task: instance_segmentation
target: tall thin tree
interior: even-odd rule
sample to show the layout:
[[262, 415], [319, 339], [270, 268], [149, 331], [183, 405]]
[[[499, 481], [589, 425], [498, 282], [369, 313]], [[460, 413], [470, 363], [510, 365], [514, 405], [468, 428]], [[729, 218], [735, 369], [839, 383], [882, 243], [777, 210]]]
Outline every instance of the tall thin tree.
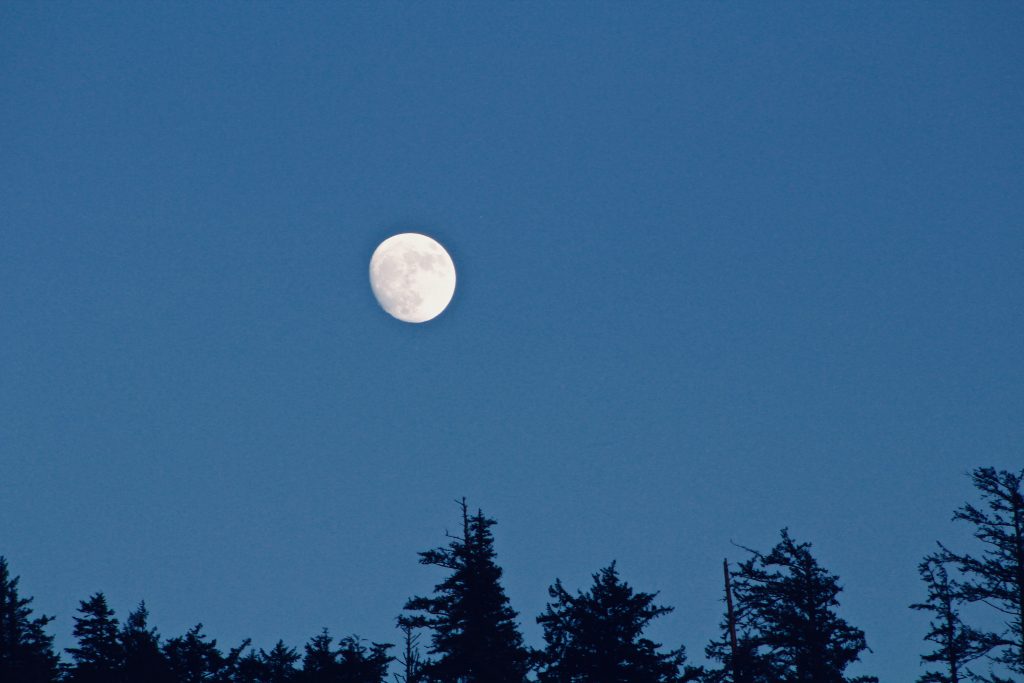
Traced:
[[[945, 564], [955, 566], [958, 572], [956, 596], [961, 602], [982, 605], [1003, 623], [999, 630], [974, 630], [972, 647], [984, 650], [986, 658], [997, 668], [1024, 675], [1024, 492], [1022, 488], [1024, 472], [999, 471], [990, 467], [981, 467], [971, 472], [971, 480], [983, 500], [981, 505], [966, 504], [954, 512], [953, 520], [971, 524], [974, 537], [981, 543], [981, 554], [956, 553], [940, 543], [939, 559]], [[986, 674], [971, 672], [977, 679], [994, 683], [1008, 680], [994, 670]]]
[[75, 662], [71, 673], [71, 680], [75, 683], [113, 683], [123, 678], [124, 652], [119, 636], [119, 624], [103, 593], [99, 592], [82, 602], [78, 610], [81, 616], [75, 617], [74, 635], [78, 641], [78, 647], [66, 649]]
[[937, 646], [932, 652], [921, 656], [922, 663], [941, 665], [940, 670], [930, 670], [918, 678], [918, 683], [959, 683], [968, 679], [970, 674], [965, 670], [965, 665], [988, 652], [985, 635], [968, 626], [961, 619], [958, 603], [957, 587], [949, 578], [946, 568], [938, 557], [930, 556], [919, 564], [919, 572], [927, 587], [928, 595], [925, 602], [911, 605], [912, 609], [929, 612], [933, 615], [928, 633], [924, 638]]
[[32, 597], [21, 598], [18, 589], [19, 577], [12, 577], [5, 557], [0, 556], [0, 681], [22, 681], [26, 683], [51, 683], [58, 678], [58, 658], [53, 649], [53, 637], [44, 630], [53, 618], [43, 615], [33, 617]]
[[466, 502], [463, 498], [460, 504], [462, 523], [462, 536], [451, 536], [447, 546], [420, 553], [420, 563], [445, 569], [449, 574], [435, 587], [433, 596], [412, 598], [404, 605], [408, 615], [400, 617], [400, 623], [413, 628], [425, 628], [431, 631], [430, 659], [421, 666], [424, 679], [433, 683], [523, 683], [529, 668], [529, 656], [516, 622], [517, 614], [512, 608], [501, 584], [502, 569], [496, 564], [491, 527], [496, 523], [479, 511], [470, 517]]

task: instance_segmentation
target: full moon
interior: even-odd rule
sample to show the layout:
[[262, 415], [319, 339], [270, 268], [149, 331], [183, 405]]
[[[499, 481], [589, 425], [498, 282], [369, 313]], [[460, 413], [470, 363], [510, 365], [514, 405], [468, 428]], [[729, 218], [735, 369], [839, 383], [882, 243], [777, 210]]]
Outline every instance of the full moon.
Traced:
[[403, 233], [388, 238], [377, 247], [372, 256], [369, 269], [371, 287], [378, 302], [385, 311], [394, 317], [405, 322], [420, 323], [431, 320], [446, 309], [455, 291], [456, 275], [453, 262], [446, 250], [434, 239], [420, 233]]

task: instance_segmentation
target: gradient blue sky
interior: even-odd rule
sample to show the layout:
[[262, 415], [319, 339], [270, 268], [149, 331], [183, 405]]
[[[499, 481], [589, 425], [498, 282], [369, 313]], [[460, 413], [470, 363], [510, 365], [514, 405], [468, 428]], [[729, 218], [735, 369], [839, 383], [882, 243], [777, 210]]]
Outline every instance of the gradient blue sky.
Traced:
[[[1024, 440], [1023, 7], [1017, 3], [314, 4], [4, 3], [0, 12], [0, 547], [66, 646], [77, 601], [101, 589], [122, 614], [144, 597], [165, 636], [200, 621], [223, 643], [300, 644], [323, 628], [394, 641], [394, 619], [408, 595], [427, 592], [440, 576], [417, 564], [416, 552], [439, 544], [455, 522], [459, 495], [496, 517], [499, 558], [530, 643], [554, 577], [575, 588], [614, 558], [626, 579], [678, 608], [654, 630], [668, 644], [684, 643], [697, 663], [720, 618], [721, 559], [744, 557], [729, 541], [768, 549], [785, 525], [844, 580], [843, 614], [866, 631], [873, 650], [860, 670], [897, 682], [917, 676], [925, 620], [905, 607], [922, 596], [915, 565], [938, 538], [963, 542], [949, 514], [973, 494], [964, 472], [978, 465], [1020, 467]], [[406, 229], [430, 233], [450, 249], [460, 285], [445, 315], [421, 327], [399, 323], [378, 309], [367, 282], [367, 261], [379, 240]]]

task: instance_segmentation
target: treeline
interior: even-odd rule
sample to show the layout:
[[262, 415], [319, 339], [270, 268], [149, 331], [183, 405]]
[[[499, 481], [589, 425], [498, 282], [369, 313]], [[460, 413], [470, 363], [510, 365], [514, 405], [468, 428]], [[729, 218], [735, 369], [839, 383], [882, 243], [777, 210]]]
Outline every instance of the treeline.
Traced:
[[[783, 528], [778, 544], [766, 552], [744, 548], [745, 559], [724, 570], [724, 608], [718, 636], [704, 647], [709, 666], [691, 666], [682, 645], [670, 649], [644, 636], [651, 622], [673, 609], [657, 603], [657, 594], [638, 591], [621, 578], [614, 562], [596, 572], [585, 590], [568, 590], [557, 578], [548, 591], [551, 600], [537, 620], [543, 631], [543, 648], [528, 648], [501, 582], [502, 573], [494, 553], [493, 520], [461, 501], [461, 535], [449, 536], [444, 546], [420, 553], [420, 563], [445, 569], [445, 577], [428, 596], [410, 597], [397, 621], [403, 637], [400, 644], [365, 642], [353, 635], [336, 640], [326, 629], [298, 649], [280, 641], [269, 651], [253, 648], [248, 640], [224, 650], [197, 625], [180, 636], [165, 639], [151, 626], [144, 602], [120, 622], [100, 592], [82, 601], [73, 622], [77, 645], [61, 660], [46, 629], [53, 617], [33, 615], [30, 598], [21, 597], [6, 560], [0, 556], [0, 683], [383, 683], [391, 678], [394, 683], [719, 683], [868, 683], [877, 677], [849, 677], [846, 670], [868, 650], [865, 633], [839, 616], [840, 579], [819, 564], [809, 543], [797, 541]], [[979, 499], [954, 511], [954, 519], [968, 524], [978, 544], [975, 553], [959, 552], [941, 544], [919, 564], [925, 601], [909, 606], [931, 615], [922, 662], [928, 666], [918, 683], [1012, 683], [1024, 675], [1024, 500], [1020, 473], [981, 468], [970, 474]], [[969, 624], [962, 611], [971, 604], [970, 613], [984, 621]]]

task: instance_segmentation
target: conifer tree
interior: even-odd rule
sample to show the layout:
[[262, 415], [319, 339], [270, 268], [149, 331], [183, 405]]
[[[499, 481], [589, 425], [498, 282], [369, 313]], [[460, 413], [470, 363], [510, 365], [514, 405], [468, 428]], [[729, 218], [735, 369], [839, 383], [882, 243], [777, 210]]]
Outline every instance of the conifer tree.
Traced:
[[491, 528], [496, 522], [479, 511], [470, 518], [465, 499], [460, 502], [462, 514], [462, 536], [451, 537], [448, 546], [420, 553], [420, 564], [440, 567], [450, 572], [429, 597], [413, 597], [404, 608], [413, 614], [400, 617], [400, 624], [431, 630], [431, 646], [428, 652], [434, 657], [421, 666], [424, 679], [432, 683], [523, 683], [529, 668], [529, 657], [516, 622], [517, 613], [511, 608], [500, 582], [502, 571], [496, 563]]
[[130, 613], [119, 634], [119, 640], [124, 659], [124, 680], [128, 683], [167, 683], [173, 680], [165, 658], [160, 648], [160, 639], [156, 629], [148, 626], [149, 613], [143, 600], [136, 610]]
[[419, 635], [415, 633], [413, 628], [407, 624], [400, 624], [403, 635], [403, 645], [402, 652], [397, 661], [401, 668], [401, 673], [395, 675], [396, 683], [421, 683], [422, 679], [421, 673], [422, 665], [418, 644]]
[[[780, 683], [837, 683], [878, 681], [873, 677], [845, 678], [844, 671], [868, 649], [863, 632], [836, 615], [835, 609], [839, 604], [837, 597], [841, 590], [837, 577], [820, 566], [810, 552], [811, 544], [794, 542], [784, 528], [781, 541], [767, 554], [748, 549], [752, 556], [732, 573], [736, 611], [735, 616], [739, 632], [738, 645], [744, 658], [743, 683], [769, 681]], [[713, 642], [707, 651], [711, 658], [724, 662], [725, 645]], [[719, 672], [717, 680], [729, 680], [731, 676]]]
[[337, 671], [338, 665], [336, 651], [332, 648], [333, 638], [325, 627], [321, 633], [313, 637], [304, 647], [305, 652], [303, 659], [301, 680], [305, 683], [334, 683], [338, 680]]
[[78, 611], [83, 616], [74, 618], [75, 624], [73, 632], [79, 643], [78, 647], [66, 649], [74, 660], [74, 666], [71, 672], [71, 680], [75, 683], [114, 683], [123, 679], [124, 653], [119, 636], [119, 625], [113, 610], [108, 606], [103, 592], [98, 592], [85, 601], [81, 601]]
[[389, 664], [395, 659], [386, 652], [393, 646], [389, 644], [372, 643], [368, 649], [356, 635], [341, 639], [339, 646], [339, 680], [343, 683], [382, 683], [386, 680]]
[[392, 645], [373, 643], [368, 648], [356, 635], [341, 639], [338, 650], [332, 648], [333, 639], [325, 628], [320, 634], [314, 637], [306, 644], [301, 675], [297, 680], [307, 683], [384, 683], [390, 662], [394, 659], [386, 653]]
[[927, 672], [918, 678], [918, 683], [958, 683], [969, 679], [969, 674], [965, 669], [966, 664], [987, 652], [985, 635], [963, 623], [958, 608], [957, 587], [950, 581], [946, 568], [937, 557], [932, 556], [925, 559], [919, 566], [919, 572], [928, 589], [928, 596], [925, 602], [911, 605], [912, 609], [931, 612], [934, 616], [925, 639], [936, 644], [936, 650], [921, 657], [923, 663], [941, 663], [941, 670]]
[[[984, 505], [977, 507], [968, 503], [955, 511], [953, 519], [973, 525], [973, 535], [982, 545], [981, 555], [955, 553], [940, 543], [939, 560], [957, 568], [956, 598], [965, 603], [979, 603], [992, 610], [1003, 623], [1003, 628], [993, 631], [973, 630], [971, 648], [982, 650], [995, 666], [1017, 674], [1024, 674], [1024, 493], [1022, 487], [1024, 472], [997, 471], [993, 468], [977, 468], [971, 473], [972, 482], [980, 493]], [[994, 683], [1010, 680], [992, 672], [986, 675], [972, 673], [977, 679]]]
[[286, 647], [280, 639], [269, 653], [261, 649], [259, 657], [262, 664], [262, 670], [259, 683], [291, 683], [297, 680], [298, 670], [294, 667], [300, 658], [295, 649]]
[[216, 640], [208, 640], [206, 635], [202, 632], [203, 626], [200, 622], [184, 635], [168, 640], [162, 649], [175, 680], [179, 683], [230, 683], [237, 673], [243, 650], [250, 644], [248, 639], [225, 655], [218, 649]]
[[569, 593], [558, 580], [548, 589], [552, 601], [537, 621], [543, 627], [546, 649], [537, 654], [540, 665], [539, 678], [540, 683], [672, 683], [695, 679], [696, 670], [688, 670], [685, 675], [680, 670], [686, 660], [683, 648], [668, 652], [660, 652], [660, 645], [643, 636], [644, 631], [654, 619], [671, 612], [674, 608], [654, 605], [656, 593], [635, 592], [628, 584], [620, 580], [614, 563], [593, 575], [594, 584], [587, 592]]
[[30, 605], [34, 598], [21, 598], [18, 592], [19, 577], [11, 577], [6, 557], [0, 556], [0, 681], [22, 681], [26, 683], [51, 683], [58, 678], [58, 658], [53, 650], [53, 636], [46, 633], [45, 628], [54, 617], [43, 616], [33, 617]]

